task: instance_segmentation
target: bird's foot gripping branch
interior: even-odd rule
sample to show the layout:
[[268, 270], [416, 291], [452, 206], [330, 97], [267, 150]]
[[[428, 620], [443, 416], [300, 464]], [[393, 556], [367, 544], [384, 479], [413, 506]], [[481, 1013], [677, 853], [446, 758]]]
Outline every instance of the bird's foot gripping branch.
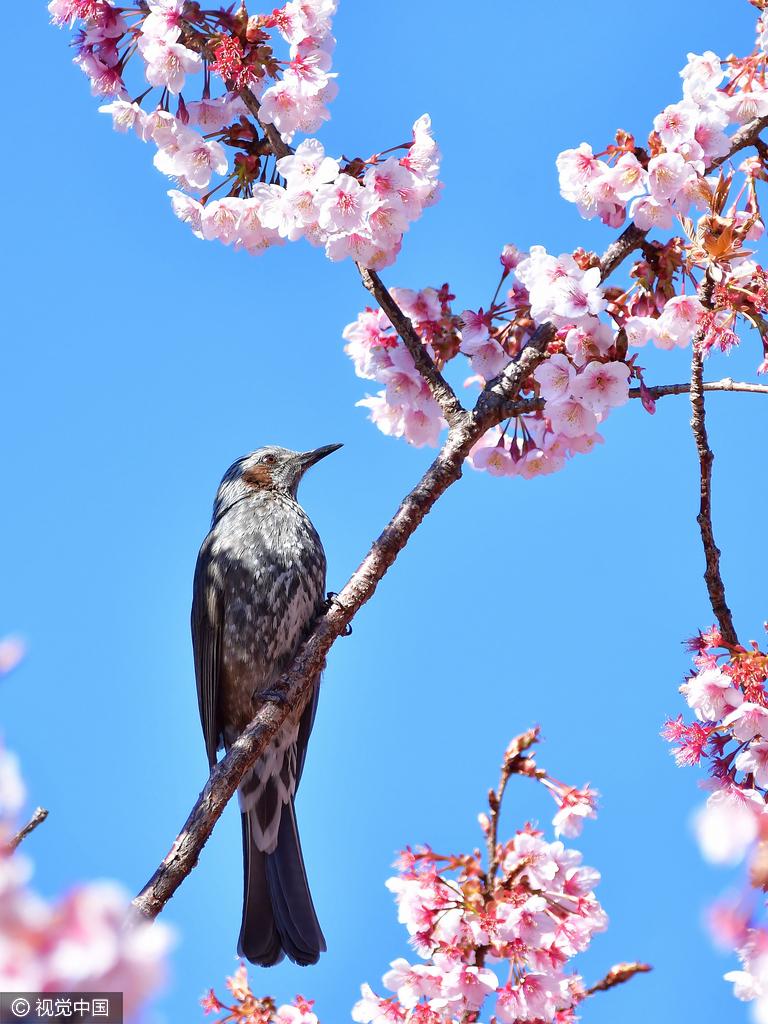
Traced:
[[[558, 782], [536, 764], [533, 746], [538, 740], [538, 729], [516, 736], [505, 752], [498, 787], [490, 791], [487, 811], [479, 816], [486, 853], [440, 854], [427, 847], [404, 850], [397, 861], [397, 874], [386, 882], [398, 905], [398, 920], [405, 925], [415, 960], [395, 958], [382, 980], [384, 995], [363, 984], [360, 999], [351, 1012], [357, 1024], [448, 1024], [473, 1022], [491, 1015], [502, 1024], [530, 1021], [553, 1021], [564, 1024], [575, 1021], [581, 1004], [596, 993], [622, 983], [650, 967], [638, 962], [616, 964], [599, 982], [589, 985], [571, 964], [589, 946], [593, 935], [606, 929], [607, 917], [594, 892], [600, 877], [596, 870], [583, 864], [580, 852], [566, 847], [559, 837], [577, 837], [586, 818], [595, 818], [596, 794], [587, 787], [580, 789]], [[256, 1021], [263, 1024], [318, 1024], [312, 1001], [298, 995], [292, 1004], [278, 1007], [273, 999], [254, 995], [243, 966], [227, 981], [229, 995], [221, 999], [211, 990], [202, 1001], [206, 1012], [217, 1015], [218, 1023]], [[525, 823], [507, 840], [499, 840], [499, 821], [508, 781], [517, 776], [540, 782], [555, 800], [554, 840], [533, 824]]]

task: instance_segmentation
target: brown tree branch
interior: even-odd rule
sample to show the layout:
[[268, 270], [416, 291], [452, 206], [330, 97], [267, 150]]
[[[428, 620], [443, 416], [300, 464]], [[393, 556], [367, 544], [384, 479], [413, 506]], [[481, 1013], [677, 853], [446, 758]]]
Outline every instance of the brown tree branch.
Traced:
[[616, 964], [608, 972], [605, 977], [586, 990], [585, 995], [590, 996], [598, 992], [605, 991], [624, 983], [639, 973], [646, 973], [652, 970], [650, 965], [638, 962]]
[[700, 471], [700, 507], [697, 519], [704, 549], [706, 566], [704, 576], [713, 612], [719, 625], [722, 637], [729, 645], [736, 645], [738, 641], [731, 614], [726, 600], [725, 589], [720, 570], [720, 551], [716, 544], [713, 531], [711, 499], [712, 495], [712, 469], [714, 455], [708, 441], [704, 398], [702, 338], [699, 331], [693, 341], [690, 395], [692, 410], [691, 424], [699, 457]]
[[368, 269], [359, 263], [355, 263], [364, 286], [369, 291], [388, 318], [411, 355], [418, 371], [426, 382], [432, 396], [440, 407], [446, 420], [450, 426], [457, 422], [464, 410], [454, 391], [441, 374], [409, 317], [401, 309], [376, 272]]
[[489, 812], [489, 825], [487, 835], [487, 847], [488, 867], [486, 882], [489, 899], [492, 895], [493, 882], [499, 867], [498, 829], [500, 814], [507, 783], [513, 774], [531, 774], [536, 771], [534, 761], [524, 757], [525, 752], [538, 742], [540, 732], [539, 727], [535, 727], [515, 737], [509, 744], [505, 752], [501, 768], [499, 784], [496, 790], [491, 789], [488, 794]]
[[632, 252], [640, 247], [648, 234], [647, 230], [638, 229], [632, 222], [624, 230], [619, 237], [606, 250], [600, 260], [601, 279], [605, 280]]
[[7, 843], [6, 848], [7, 852], [12, 852], [16, 850], [23, 840], [29, 835], [41, 824], [45, 821], [49, 813], [45, 808], [38, 807], [34, 812], [30, 819], [24, 827]]
[[[761, 394], [768, 395], [768, 386], [749, 382], [736, 381], [727, 377], [717, 381], [703, 382], [702, 386], [703, 392], [728, 392]], [[534, 412], [546, 408], [545, 400], [540, 398], [515, 399], [504, 404], [501, 420]], [[655, 400], [669, 396], [689, 394], [691, 389], [690, 381], [675, 384], [646, 386], [645, 393]], [[642, 399], [644, 394], [641, 387], [631, 387], [628, 393], [630, 399]]]
[[[748, 382], [734, 381], [730, 376], [714, 382], [702, 382], [701, 387], [704, 392], [733, 392], [763, 394], [768, 394], [768, 385], [762, 385]], [[691, 390], [691, 382], [675, 384], [648, 386], [645, 391], [654, 399], [675, 395], [689, 394]], [[629, 394], [630, 398], [642, 398], [640, 387], [630, 388]]]
[[743, 126], [730, 137], [730, 144], [729, 151], [724, 155], [712, 161], [709, 167], [709, 171], [716, 169], [726, 162], [738, 152], [756, 143], [761, 132], [768, 127], [768, 115], [752, 120]]

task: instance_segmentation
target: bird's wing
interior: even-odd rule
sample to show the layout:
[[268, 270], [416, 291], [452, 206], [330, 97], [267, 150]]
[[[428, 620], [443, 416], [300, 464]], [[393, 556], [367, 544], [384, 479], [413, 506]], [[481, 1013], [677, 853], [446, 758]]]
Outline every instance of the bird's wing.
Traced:
[[210, 767], [216, 763], [220, 732], [217, 716], [217, 695], [221, 662], [222, 612], [222, 596], [221, 581], [216, 578], [210, 556], [210, 542], [206, 541], [201, 549], [195, 570], [191, 624], [199, 712]]

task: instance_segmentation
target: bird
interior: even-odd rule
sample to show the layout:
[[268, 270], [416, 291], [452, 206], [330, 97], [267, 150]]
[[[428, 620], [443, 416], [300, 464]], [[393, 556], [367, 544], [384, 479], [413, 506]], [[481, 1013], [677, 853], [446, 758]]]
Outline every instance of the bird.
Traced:
[[[261, 700], [274, 699], [272, 690], [310, 632], [314, 622], [326, 607], [326, 556], [318, 534], [296, 497], [304, 472], [343, 446], [335, 444], [300, 453], [274, 445], [264, 446], [237, 460], [224, 474], [216, 494], [210, 530], [200, 549], [194, 576], [191, 624], [199, 713], [210, 768], [215, 766], [219, 749], [228, 749], [254, 716]], [[294, 801], [315, 716], [320, 678], [318, 674], [305, 707], [290, 715], [238, 788], [242, 828], [244, 875], [243, 911], [237, 951], [251, 963], [269, 967], [288, 957], [299, 965], [315, 964], [326, 947], [309, 888], [296, 821]]]

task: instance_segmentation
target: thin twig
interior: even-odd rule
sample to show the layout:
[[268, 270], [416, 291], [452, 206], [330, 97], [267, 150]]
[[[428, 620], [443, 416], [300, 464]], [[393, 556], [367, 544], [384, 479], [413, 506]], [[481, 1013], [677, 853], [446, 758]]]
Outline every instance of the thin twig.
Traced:
[[451, 387], [441, 374], [409, 317], [403, 312], [376, 272], [368, 269], [359, 263], [355, 263], [364, 286], [369, 291], [388, 318], [411, 355], [418, 371], [426, 382], [432, 396], [439, 405], [448, 424], [453, 425], [465, 410]]
[[591, 996], [598, 992], [606, 991], [626, 982], [638, 974], [650, 972], [653, 968], [646, 963], [638, 962], [618, 963], [608, 971], [605, 977], [586, 990], [585, 995]]
[[524, 758], [523, 754], [539, 741], [540, 730], [537, 726], [512, 739], [506, 750], [501, 767], [499, 784], [496, 790], [491, 789], [488, 794], [489, 812], [489, 824], [487, 835], [488, 872], [486, 878], [487, 896], [492, 899], [493, 883], [499, 867], [498, 826], [503, 799], [508, 781], [513, 774], [525, 774], [530, 775], [536, 770], [531, 758]]
[[[700, 472], [700, 506], [697, 518], [705, 555], [705, 571], [704, 576], [712, 609], [719, 626], [722, 637], [730, 645], [736, 645], [738, 640], [731, 613], [726, 600], [725, 589], [720, 568], [720, 551], [715, 542], [712, 520], [712, 470], [714, 455], [707, 436], [703, 376], [703, 329], [699, 329], [693, 339], [692, 348], [690, 395], [692, 411], [691, 425], [699, 458]], [[699, 290], [699, 297], [705, 306], [710, 306], [712, 287], [710, 280], [705, 280]]]
[[[701, 387], [704, 392], [734, 392], [764, 394], [768, 394], [768, 385], [763, 385], [747, 382], [735, 381], [731, 378], [727, 377], [718, 381], [701, 383]], [[658, 399], [666, 396], [688, 394], [691, 390], [690, 382], [676, 384], [651, 386], [647, 387], [645, 393], [654, 399]], [[630, 388], [629, 394], [630, 398], [643, 398], [640, 387]]]
[[[630, 388], [628, 394], [630, 399], [642, 399], [649, 396], [655, 400], [665, 397], [689, 394], [691, 387], [690, 382], [673, 384], [646, 386], [645, 391], [638, 387]], [[768, 395], [768, 386], [747, 382], [735, 381], [731, 378], [723, 378], [718, 381], [704, 382], [702, 386], [704, 392], [723, 392], [750, 393]], [[539, 398], [529, 398], [527, 399], [517, 399], [504, 405], [502, 418], [506, 419], [535, 412], [546, 408], [546, 400]]]
[[12, 852], [16, 850], [23, 840], [29, 835], [41, 824], [45, 821], [49, 813], [49, 811], [39, 806], [34, 812], [30, 819], [24, 827], [7, 843], [6, 848], [7, 852]]

